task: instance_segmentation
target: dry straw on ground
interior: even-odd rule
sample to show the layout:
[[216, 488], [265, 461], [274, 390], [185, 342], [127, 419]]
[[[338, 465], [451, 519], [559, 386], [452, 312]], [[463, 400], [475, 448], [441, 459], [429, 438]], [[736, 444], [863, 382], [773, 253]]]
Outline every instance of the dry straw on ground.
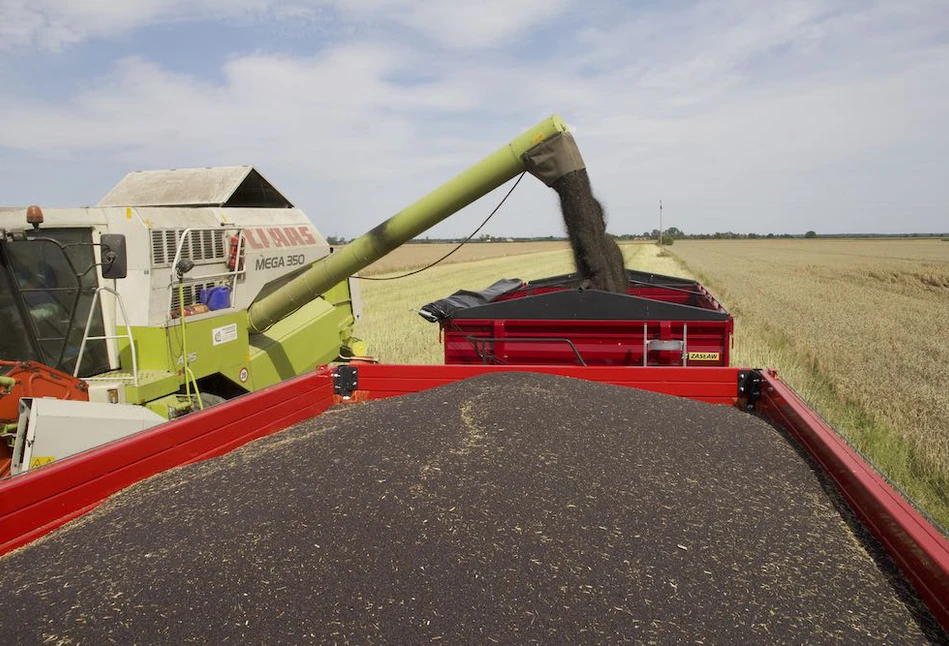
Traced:
[[[427, 265], [438, 260], [457, 247], [457, 243], [415, 243], [401, 246], [359, 273], [365, 276], [373, 276], [414, 269]], [[529, 242], [467, 243], [439, 264], [446, 265], [496, 258], [509, 257], [542, 252], [564, 250], [569, 248], [565, 241], [541, 241]]]

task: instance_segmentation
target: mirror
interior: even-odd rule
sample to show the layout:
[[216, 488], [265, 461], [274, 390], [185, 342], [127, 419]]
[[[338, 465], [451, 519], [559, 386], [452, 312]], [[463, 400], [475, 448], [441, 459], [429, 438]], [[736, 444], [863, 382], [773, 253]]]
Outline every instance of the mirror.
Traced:
[[127, 259], [126, 240], [124, 235], [120, 234], [102, 234], [100, 241], [102, 266], [102, 275], [104, 279], [121, 279], [127, 277]]

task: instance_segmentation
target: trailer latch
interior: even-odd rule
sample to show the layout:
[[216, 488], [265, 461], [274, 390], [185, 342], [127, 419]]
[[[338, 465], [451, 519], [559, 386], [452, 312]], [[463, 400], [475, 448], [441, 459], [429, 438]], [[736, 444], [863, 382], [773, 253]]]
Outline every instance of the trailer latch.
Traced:
[[333, 374], [334, 386], [334, 393], [345, 398], [350, 398], [353, 392], [358, 389], [358, 368], [355, 366], [338, 366]]
[[740, 370], [738, 373], [738, 397], [740, 405], [743, 402], [745, 410], [750, 411], [754, 409], [756, 403], [760, 396], [762, 379], [759, 368], [749, 370]]

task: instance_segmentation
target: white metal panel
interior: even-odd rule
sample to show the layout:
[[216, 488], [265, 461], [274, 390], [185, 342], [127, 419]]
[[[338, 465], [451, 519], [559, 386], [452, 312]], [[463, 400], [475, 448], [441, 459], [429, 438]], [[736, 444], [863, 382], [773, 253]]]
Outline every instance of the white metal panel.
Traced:
[[252, 170], [251, 166], [234, 166], [230, 167], [198, 168], [146, 171], [136, 171], [128, 174], [99, 202], [98, 206], [154, 206], [217, 205], [225, 203]]
[[185, 229], [191, 227], [213, 227], [220, 226], [222, 221], [219, 215], [219, 209], [215, 207], [187, 207], [172, 206], [168, 207], [140, 207], [134, 208], [148, 229]]
[[[148, 223], [139, 209], [127, 207], [96, 209], [105, 215], [108, 227], [100, 232], [125, 235], [128, 260], [128, 273], [126, 278], [101, 282], [115, 289], [121, 297], [129, 317], [129, 323], [134, 326], [149, 326], [149, 307], [148, 294], [152, 279]], [[103, 315], [108, 316], [110, 326], [106, 334], [116, 334], [116, 324], [124, 327], [125, 321], [120, 321], [121, 317], [109, 294], [103, 298], [106, 308]]]
[[300, 208], [240, 208], [218, 207], [213, 209], [222, 222], [242, 226], [269, 226], [289, 224], [314, 225], [309, 217]]
[[[43, 208], [44, 222], [40, 230], [44, 227], [73, 227], [86, 228], [106, 225], [106, 215], [102, 209], [94, 208]], [[26, 207], [0, 209], [0, 228], [8, 230], [33, 229], [26, 221]]]
[[164, 418], [141, 406], [60, 400], [48, 398], [22, 398], [21, 403], [21, 419], [14, 449], [14, 461], [11, 465], [11, 473], [16, 474], [55, 460], [61, 459], [144, 430], [165, 422]]

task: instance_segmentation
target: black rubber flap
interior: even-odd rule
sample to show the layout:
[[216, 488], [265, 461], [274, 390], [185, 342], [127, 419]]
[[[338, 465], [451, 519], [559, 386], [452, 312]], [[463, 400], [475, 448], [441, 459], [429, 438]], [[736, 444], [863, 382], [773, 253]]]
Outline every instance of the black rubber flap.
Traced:
[[431, 322], [437, 322], [450, 318], [465, 309], [483, 305], [502, 295], [506, 294], [520, 288], [523, 284], [522, 279], [501, 279], [482, 291], [459, 290], [450, 296], [425, 305], [419, 311], [420, 316]]
[[456, 319], [585, 320], [639, 320], [724, 321], [728, 319], [727, 313], [690, 306], [595, 290], [566, 290], [513, 299], [455, 310], [451, 317]]

